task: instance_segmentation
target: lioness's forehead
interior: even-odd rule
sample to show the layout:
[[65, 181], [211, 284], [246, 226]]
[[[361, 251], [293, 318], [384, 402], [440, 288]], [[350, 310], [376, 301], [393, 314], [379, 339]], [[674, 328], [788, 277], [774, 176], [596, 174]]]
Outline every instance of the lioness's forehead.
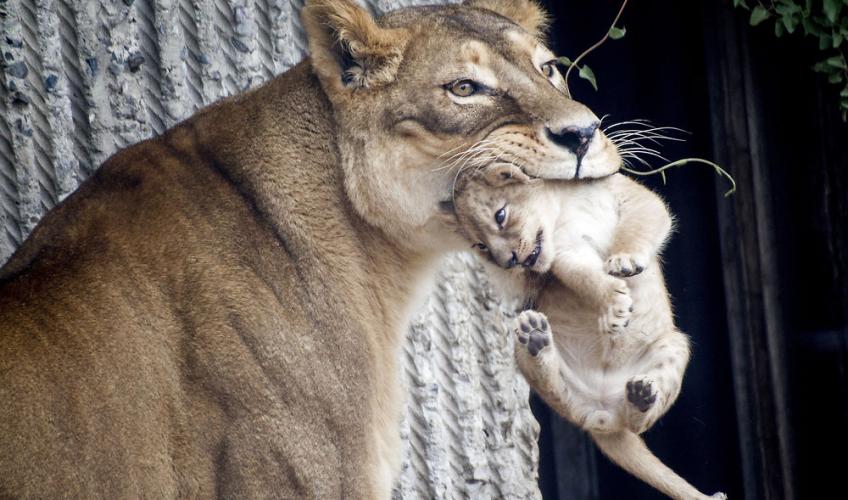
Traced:
[[417, 27], [426, 37], [438, 40], [474, 39], [478, 41], [489, 50], [495, 51], [505, 58], [510, 59], [532, 57], [540, 48], [547, 51], [536, 39], [510, 20], [493, 12], [482, 9], [452, 6], [426, 6], [424, 7], [414, 7], [391, 12], [383, 16], [380, 23], [388, 27]]

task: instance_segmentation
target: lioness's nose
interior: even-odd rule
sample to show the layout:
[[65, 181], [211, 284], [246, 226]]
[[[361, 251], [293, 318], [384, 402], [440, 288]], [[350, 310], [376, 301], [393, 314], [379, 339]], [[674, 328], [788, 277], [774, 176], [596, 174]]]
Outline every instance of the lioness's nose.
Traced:
[[569, 150], [579, 159], [583, 157], [588, 149], [591, 141], [601, 122], [597, 121], [586, 127], [567, 126], [557, 130], [546, 127], [546, 134], [549, 140]]

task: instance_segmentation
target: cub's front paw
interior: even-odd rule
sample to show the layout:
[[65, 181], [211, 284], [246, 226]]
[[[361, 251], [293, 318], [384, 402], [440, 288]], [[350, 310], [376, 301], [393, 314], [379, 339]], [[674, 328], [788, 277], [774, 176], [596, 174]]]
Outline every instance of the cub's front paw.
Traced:
[[645, 376], [635, 376], [626, 383], [626, 392], [627, 400], [642, 413], [647, 412], [656, 403], [657, 395], [653, 380], [649, 377]]
[[648, 259], [646, 255], [635, 253], [618, 253], [609, 257], [605, 264], [605, 270], [609, 275], [617, 277], [630, 277], [641, 273], [648, 265]]
[[604, 297], [599, 320], [599, 326], [602, 333], [613, 334], [619, 334], [624, 332], [629, 324], [629, 320], [633, 310], [632, 304], [633, 304], [627, 284], [623, 280], [617, 279], [611, 279]]
[[530, 355], [534, 357], [551, 345], [551, 333], [550, 326], [547, 319], [544, 314], [531, 310], [525, 310], [517, 318], [518, 327], [515, 332], [519, 343], [525, 346]]

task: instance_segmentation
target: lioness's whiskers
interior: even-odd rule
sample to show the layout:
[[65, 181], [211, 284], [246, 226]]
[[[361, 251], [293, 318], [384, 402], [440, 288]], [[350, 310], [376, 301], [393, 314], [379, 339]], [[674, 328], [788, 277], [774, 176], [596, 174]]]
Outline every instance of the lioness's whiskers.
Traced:
[[[479, 151], [484, 150], [484, 147], [494, 143], [492, 141], [485, 139], [475, 143], [466, 149], [456, 153], [446, 159], [444, 165], [430, 171], [434, 172], [447, 169], [449, 170], [453, 168], [457, 163], [461, 162], [466, 158], [473, 155]], [[454, 147], [454, 149], [444, 154], [447, 154], [458, 149]]]
[[642, 153], [658, 157], [661, 157], [661, 153], [658, 151], [651, 148], [645, 147], [634, 146], [630, 147], [626, 147], [619, 150], [620, 154], [633, 154]]
[[628, 125], [647, 126], [651, 125], [649, 121], [644, 119], [637, 119], [633, 120], [625, 121], [613, 123], [602, 129], [605, 133], [616, 128]]
[[654, 150], [654, 149], [641, 143], [634, 139], [620, 139], [614, 143], [620, 150], [624, 149], [625, 150], [630, 146], [649, 149]]
[[630, 133], [625, 133], [613, 135], [609, 135], [608, 138], [613, 141], [621, 139], [642, 139], [656, 141], [663, 140], [680, 142], [686, 140], [684, 139], [662, 134], [639, 132], [632, 132]]
[[670, 161], [660, 154], [649, 151], [639, 150], [630, 150], [621, 153], [621, 157], [630, 157], [642, 159], [641, 158], [640, 154], [656, 158], [666, 162]]

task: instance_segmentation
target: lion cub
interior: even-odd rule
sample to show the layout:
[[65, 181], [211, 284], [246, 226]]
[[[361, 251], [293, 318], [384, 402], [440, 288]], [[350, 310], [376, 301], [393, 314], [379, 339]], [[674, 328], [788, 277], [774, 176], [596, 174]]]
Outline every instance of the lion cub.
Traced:
[[689, 356], [689, 339], [675, 327], [658, 256], [672, 228], [672, 219], [662, 199], [643, 186], [620, 174], [594, 180], [535, 183], [511, 166], [463, 177], [458, 183], [455, 199], [457, 217], [466, 235], [486, 257], [502, 268], [524, 270], [550, 277], [535, 300], [540, 311], [526, 310], [517, 317], [516, 351], [519, 368], [535, 391], [562, 416], [590, 433], [602, 451], [621, 467], [675, 499], [727, 498], [720, 492], [708, 498], [654, 457], [639, 436], [667, 411], [677, 397]]

